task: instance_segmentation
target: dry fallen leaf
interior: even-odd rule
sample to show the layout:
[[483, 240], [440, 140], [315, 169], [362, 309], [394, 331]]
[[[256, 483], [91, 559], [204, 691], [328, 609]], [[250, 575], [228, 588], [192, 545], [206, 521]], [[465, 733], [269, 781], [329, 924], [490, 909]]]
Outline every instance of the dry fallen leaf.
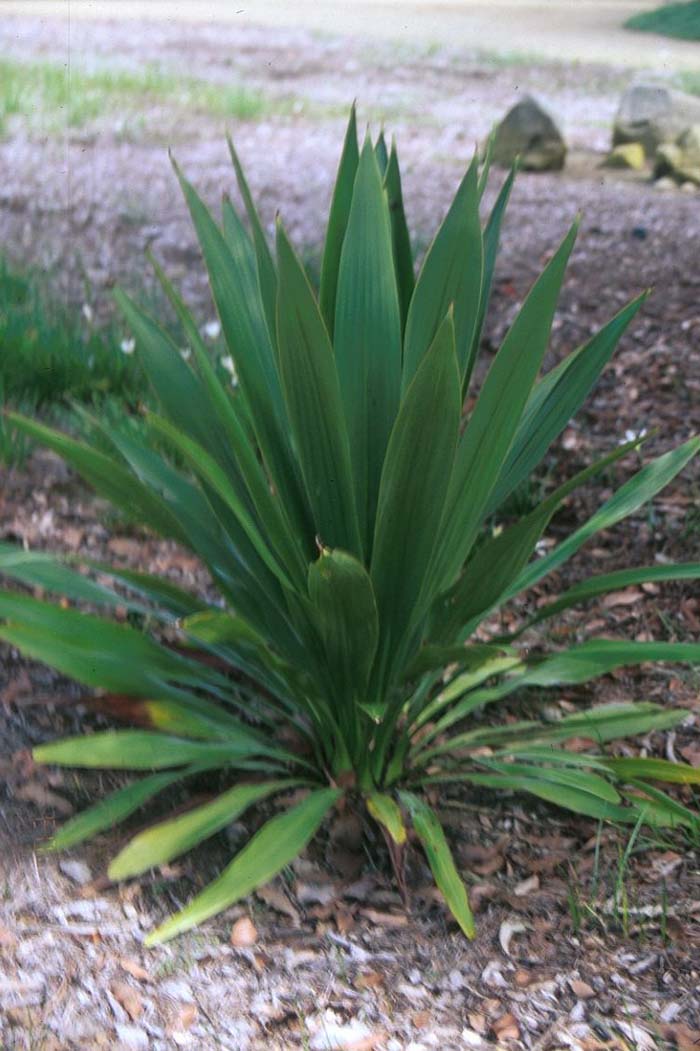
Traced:
[[378, 925], [394, 928], [405, 927], [408, 923], [408, 918], [404, 912], [400, 914], [381, 912], [377, 910], [369, 908], [365, 908], [361, 910], [361, 914], [374, 923]]
[[74, 811], [74, 807], [68, 800], [47, 788], [43, 785], [36, 781], [29, 781], [15, 789], [15, 796], [23, 801], [30, 802], [41, 808], [54, 810], [65, 816], [71, 815]]
[[294, 927], [298, 927], [301, 923], [300, 914], [285, 892], [273, 884], [267, 884], [258, 888], [255, 893], [256, 897], [265, 904], [284, 915], [290, 918]]
[[120, 959], [120, 967], [138, 981], [148, 982], [152, 980], [149, 972], [136, 961], [129, 958], [124, 957]]
[[517, 884], [514, 889], [514, 894], [519, 897], [523, 897], [539, 889], [540, 885], [540, 881], [538, 875], [534, 874]]
[[382, 974], [376, 971], [368, 971], [360, 974], [355, 981], [355, 987], [359, 990], [372, 989], [381, 986], [384, 982], [384, 978]]
[[141, 1015], [144, 1009], [143, 1002], [140, 995], [137, 990], [124, 981], [113, 981], [110, 987], [112, 994], [117, 1001], [124, 1009], [132, 1021], [136, 1021]]
[[680, 1023], [674, 1024], [667, 1024], [661, 1027], [661, 1034], [664, 1039], [673, 1043], [678, 1051], [697, 1051], [700, 1047], [700, 1030], [696, 1030], [690, 1029], [687, 1025]]
[[577, 979], [571, 979], [569, 982], [570, 987], [575, 996], [579, 999], [584, 1000], [589, 999], [595, 996], [595, 991], [587, 982]]
[[179, 1009], [173, 1023], [173, 1029], [178, 1030], [187, 1030], [196, 1022], [198, 1015], [198, 1007], [193, 1003], [185, 1003]]
[[244, 916], [237, 920], [234, 924], [231, 931], [230, 941], [233, 946], [239, 948], [245, 948], [253, 946], [257, 941], [258, 937], [258, 933], [257, 929], [248, 916]]
[[499, 1040], [519, 1040], [520, 1032], [516, 1017], [511, 1013], [506, 1013], [493, 1021], [491, 1027], [494, 1033]]
[[506, 955], [510, 955], [510, 943], [513, 937], [517, 934], [525, 932], [527, 928], [522, 922], [515, 920], [506, 920], [501, 923], [499, 930], [499, 942], [503, 951]]

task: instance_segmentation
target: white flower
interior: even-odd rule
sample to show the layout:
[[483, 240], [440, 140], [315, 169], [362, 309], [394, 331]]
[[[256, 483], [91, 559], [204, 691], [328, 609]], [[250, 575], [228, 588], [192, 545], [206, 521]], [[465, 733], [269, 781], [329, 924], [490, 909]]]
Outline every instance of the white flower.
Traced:
[[618, 441], [618, 445], [623, 445], [629, 442], [644, 438], [648, 432], [647, 428], [642, 428], [638, 431], [627, 429], [625, 432], [624, 438]]
[[180, 349], [180, 355], [184, 361], [188, 361], [191, 356], [191, 352], [190, 348], [186, 347]]
[[208, 339], [214, 340], [219, 337], [221, 330], [221, 326], [219, 321], [215, 319], [206, 323], [204, 327], [204, 332]]
[[238, 379], [234, 361], [231, 356], [226, 356], [221, 358], [221, 366], [230, 374], [232, 378], [231, 382], [234, 387], [238, 385]]
[[93, 319], [93, 312], [92, 308], [89, 303], [84, 303], [82, 307], [82, 313], [84, 317], [88, 323], [92, 323]]
[[134, 353], [135, 347], [135, 338], [126, 338], [121, 341], [120, 346], [120, 350], [126, 355], [130, 355]]

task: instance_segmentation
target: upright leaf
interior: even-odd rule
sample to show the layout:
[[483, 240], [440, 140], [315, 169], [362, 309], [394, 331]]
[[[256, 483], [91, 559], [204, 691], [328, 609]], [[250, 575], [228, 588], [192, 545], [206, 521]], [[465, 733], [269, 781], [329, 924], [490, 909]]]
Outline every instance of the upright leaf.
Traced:
[[252, 231], [257, 263], [258, 277], [261, 296], [271, 340], [274, 344], [276, 331], [275, 320], [277, 285], [277, 275], [273, 257], [256, 207], [231, 137], [226, 137], [238, 184]]
[[316, 562], [310, 565], [308, 580], [309, 596], [317, 617], [318, 630], [323, 642], [333, 689], [343, 698], [358, 702], [367, 700], [364, 695], [378, 642], [378, 619], [376, 602], [370, 579], [363, 565], [351, 555], [339, 550], [324, 550]]
[[346, 234], [340, 261], [335, 318], [334, 343], [341, 394], [349, 436], [355, 482], [356, 501], [364, 552], [370, 551], [381, 471], [387, 444], [399, 404], [401, 373], [401, 329], [388, 207], [371, 142], [367, 138], [359, 163]]
[[467, 373], [481, 295], [483, 272], [483, 246], [478, 204], [478, 160], [475, 156], [459, 188], [452, 204], [424, 259], [410, 304], [406, 325], [403, 366], [402, 387], [406, 391], [450, 306], [454, 305], [455, 344], [461, 379]]
[[280, 373], [287, 409], [318, 538], [325, 546], [340, 547], [361, 556], [362, 548], [353, 481], [350, 448], [332, 347], [309, 282], [280, 224], [277, 241], [280, 274], [277, 313]]
[[332, 198], [324, 246], [320, 285], [320, 307], [329, 332], [333, 334], [335, 322], [335, 309], [340, 259], [351, 207], [354, 183], [359, 161], [355, 104], [352, 105]]
[[420, 594], [430, 594], [430, 580], [426, 581], [426, 573], [433, 550], [449, 483], [458, 435], [461, 403], [459, 375], [455, 353], [453, 323], [451, 313], [442, 324], [428, 353], [424, 358], [404, 398], [390, 440], [382, 475], [371, 565], [371, 575], [379, 609], [381, 632], [379, 675], [391, 675], [393, 662], [400, 656], [399, 648], [416, 613], [416, 604]]
[[457, 452], [434, 568], [442, 586], [452, 584], [477, 535], [493, 489], [513, 438], [546, 349], [567, 261], [573, 246], [578, 224], [574, 224], [557, 252], [534, 286], [509, 331], [490, 369]]
[[529, 476], [546, 452], [552, 442], [576, 413], [610, 358], [621, 337], [648, 296], [644, 293], [629, 303], [590, 340], [544, 376], [534, 388], [529, 398], [512, 445], [489, 503], [489, 511], [495, 510], [520, 483]]
[[396, 145], [393, 141], [384, 178], [384, 184], [388, 199], [391, 224], [393, 253], [396, 272], [401, 322], [402, 336], [405, 328], [409, 307], [415, 284], [414, 265], [409, 232], [404, 209], [400, 171]]

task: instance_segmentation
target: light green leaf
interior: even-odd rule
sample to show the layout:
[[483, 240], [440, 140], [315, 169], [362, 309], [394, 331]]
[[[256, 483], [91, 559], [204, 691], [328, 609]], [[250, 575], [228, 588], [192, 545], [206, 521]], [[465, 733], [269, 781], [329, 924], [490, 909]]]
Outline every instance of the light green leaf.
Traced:
[[63, 766], [122, 769], [130, 770], [151, 769], [155, 770], [184, 765], [194, 762], [204, 762], [221, 765], [255, 754], [274, 754], [274, 750], [261, 745], [252, 735], [235, 741], [217, 742], [204, 742], [187, 740], [147, 731], [133, 730], [120, 730], [103, 732], [70, 738], [35, 748], [32, 753], [35, 761]]
[[656, 780], [669, 783], [688, 784], [700, 784], [700, 769], [683, 763], [654, 758], [604, 758], [603, 762], [619, 779], [628, 783], [637, 780]]
[[456, 867], [439, 820], [431, 809], [420, 797], [408, 792], [400, 792], [400, 799], [409, 814], [416, 833], [421, 842], [438, 888], [444, 896], [447, 906], [466, 936], [471, 940], [475, 935], [475, 926], [465, 887]]
[[248, 807], [275, 792], [297, 786], [299, 781], [285, 780], [237, 786], [220, 795], [212, 801], [169, 820], [159, 823], [136, 835], [111, 862], [108, 869], [108, 877], [115, 881], [134, 877], [150, 869], [166, 863], [191, 849], [203, 840], [212, 836], [238, 818]]
[[173, 773], [157, 774], [143, 778], [109, 795], [91, 807], [78, 814], [65, 823], [43, 849], [49, 851], [56, 851], [70, 848], [104, 830], [112, 828], [134, 812], [155, 795], [177, 781], [188, 775], [191, 771], [180, 769]]
[[401, 845], [406, 842], [407, 834], [400, 808], [393, 798], [385, 793], [374, 792], [367, 795], [366, 800], [367, 810], [374, 819], [385, 828], [395, 843]]
[[145, 939], [145, 945], [152, 946], [161, 943], [217, 914], [269, 881], [301, 852], [316, 832], [330, 809], [342, 794], [338, 789], [321, 789], [311, 793], [305, 800], [267, 822], [217, 879], [181, 911], [167, 921]]

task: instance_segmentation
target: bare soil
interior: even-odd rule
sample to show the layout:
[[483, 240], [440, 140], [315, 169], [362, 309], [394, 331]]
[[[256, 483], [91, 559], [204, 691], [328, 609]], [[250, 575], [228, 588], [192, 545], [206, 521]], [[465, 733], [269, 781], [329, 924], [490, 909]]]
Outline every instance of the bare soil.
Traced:
[[[28, 753], [34, 743], [105, 721], [76, 687], [4, 647], [0, 676], [0, 877], [0, 1047], [9, 1049], [176, 1048], [286, 1049], [376, 1048], [388, 1051], [508, 1047], [547, 1051], [669, 1047], [689, 1051], [700, 1044], [700, 877], [698, 851], [677, 836], [643, 837], [622, 866], [628, 835], [513, 800], [462, 794], [439, 802], [478, 913], [478, 939], [467, 945], [453, 928], [416, 857], [410, 874], [415, 906], [407, 916], [394, 893], [380, 843], [350, 871], [329, 860], [323, 841], [270, 889], [170, 946], [145, 952], [144, 933], [216, 872], [244, 830], [235, 825], [208, 847], [126, 887], [112, 887], [103, 875], [123, 831], [57, 860], [34, 852], [59, 821], [117, 783], [112, 776], [37, 770]], [[548, 368], [644, 286], [656, 290], [590, 401], [549, 459], [542, 485], [568, 475], [632, 431], [658, 428], [643, 455], [673, 447], [700, 427], [700, 197], [656, 190], [644, 178], [601, 171], [617, 97], [632, 74], [621, 66], [496, 65], [454, 46], [431, 50], [243, 24], [128, 23], [95, 20], [70, 24], [71, 60], [111, 68], [158, 62], [220, 83], [236, 80], [297, 104], [296, 110], [231, 128], [267, 223], [279, 206], [294, 238], [315, 256], [343, 132], [338, 108], [357, 95], [364, 115], [386, 117], [401, 149], [412, 232], [422, 246], [447, 205], [476, 142], [523, 91], [535, 92], [559, 119], [573, 151], [564, 174], [520, 176], [507, 219], [483, 358], [487, 363], [533, 279], [579, 209], [585, 215], [553, 335]], [[166, 156], [166, 143], [211, 203], [234, 184], [219, 121], [143, 100], [132, 114], [105, 115], [76, 133], [40, 134], [16, 123], [0, 146], [0, 241], [16, 259], [44, 266], [67, 298], [105, 315], [115, 281], [144, 292], [143, 248], [151, 245], [207, 321], [211, 314], [199, 256]], [[54, 458], [38, 453], [24, 471], [3, 478], [0, 535], [37, 547], [76, 550], [165, 573], [186, 587], [207, 586], [195, 561], [112, 518]], [[601, 537], [546, 587], [551, 593], [589, 572], [662, 559], [700, 559], [700, 475], [692, 467], [646, 511]], [[697, 639], [700, 632], [698, 588], [670, 586], [614, 599], [567, 618], [545, 642], [598, 635]], [[651, 698], [685, 706], [689, 717], [675, 734], [654, 734], [629, 748], [700, 763], [698, 677], [674, 668], [613, 675], [593, 689], [554, 696], [555, 705], [593, 699]], [[2, 50], [22, 61], [61, 61], [66, 55], [65, 22], [6, 17], [0, 25]], [[566, 506], [550, 535], [564, 535], [611, 492], [612, 477]], [[259, 936], [249, 949], [229, 944], [232, 923], [244, 914], [252, 917]], [[164, 813], [185, 802], [176, 794], [162, 803]], [[630, 459], [615, 476], [619, 482], [636, 464]], [[157, 811], [133, 819], [131, 833]]]

